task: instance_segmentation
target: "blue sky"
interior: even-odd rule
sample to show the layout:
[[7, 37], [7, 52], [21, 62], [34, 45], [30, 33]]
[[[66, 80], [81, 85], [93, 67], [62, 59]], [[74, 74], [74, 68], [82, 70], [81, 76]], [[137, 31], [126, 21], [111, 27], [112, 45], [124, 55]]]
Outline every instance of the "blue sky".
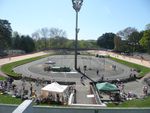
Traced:
[[[134, 27], [138, 29], [139, 31], [144, 30], [146, 24], [150, 23], [150, 0], [84, 0], [83, 5], [79, 13], [79, 26], [80, 30], [79, 35], [79, 39], [85, 39], [83, 40], [91, 39], [95, 39], [95, 40], [104, 33], [109, 32], [117, 33], [118, 31], [123, 29], [127, 27]], [[74, 39], [75, 35], [75, 12], [72, 7], [72, 0], [0, 0], [0, 18], [3, 19], [8, 19], [11, 24], [13, 30], [25, 35], [28, 34], [30, 35], [37, 30], [44, 27], [53, 28], [51, 27], [59, 28], [65, 30], [69, 39]]]

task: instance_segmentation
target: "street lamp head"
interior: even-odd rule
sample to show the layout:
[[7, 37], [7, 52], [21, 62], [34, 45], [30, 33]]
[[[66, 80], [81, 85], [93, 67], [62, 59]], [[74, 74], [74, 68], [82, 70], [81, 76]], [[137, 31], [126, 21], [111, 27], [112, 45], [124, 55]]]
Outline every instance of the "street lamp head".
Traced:
[[83, 1], [84, 0], [72, 0], [73, 7], [77, 13], [78, 12], [79, 12], [81, 8]]

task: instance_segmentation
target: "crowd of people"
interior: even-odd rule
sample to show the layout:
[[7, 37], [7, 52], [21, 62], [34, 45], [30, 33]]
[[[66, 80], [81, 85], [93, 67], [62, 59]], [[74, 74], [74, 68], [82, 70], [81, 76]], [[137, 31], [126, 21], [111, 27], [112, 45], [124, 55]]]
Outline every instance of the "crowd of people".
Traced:
[[18, 86], [12, 82], [15, 81], [13, 79], [8, 77], [6, 80], [0, 81], [0, 90], [1, 94], [9, 94], [13, 96], [11, 97], [21, 98], [22, 100], [29, 99], [30, 98], [31, 100], [32, 96], [35, 96], [36, 94], [36, 90], [33, 90], [32, 84], [31, 82], [30, 86], [31, 84], [30, 89], [29, 91], [27, 87], [27, 82], [25, 80], [21, 80], [21, 84], [22, 85]]
[[15, 90], [15, 85], [12, 84], [14, 80], [12, 78], [8, 78], [5, 80], [0, 81], [0, 89], [1, 93], [6, 93], [10, 91], [11, 90]]
[[[5, 80], [0, 81], [0, 94], [4, 95], [7, 94], [8, 94], [15, 98], [20, 98], [22, 101], [27, 99], [31, 99], [37, 104], [43, 103], [47, 103], [47, 104], [52, 102], [56, 104], [57, 103], [58, 105], [58, 103], [60, 104], [62, 99], [57, 95], [57, 99], [54, 100], [53, 96], [50, 96], [46, 98], [45, 97], [43, 98], [41, 94], [41, 88], [48, 84], [49, 84], [49, 83], [43, 80], [39, 80], [39, 78], [37, 78], [37, 80], [33, 82], [34, 81], [27, 81], [27, 80], [23, 78], [20, 81], [19, 79], [19, 84], [16, 84], [12, 81], [15, 81], [11, 78], [8, 78]], [[74, 88], [73, 88], [71, 84], [68, 89], [68, 97], [66, 98], [69, 98], [69, 96], [73, 91]]]
[[143, 89], [143, 94], [142, 92], [140, 96], [139, 96], [135, 93], [131, 92], [133, 91], [126, 92], [125, 89], [125, 84], [122, 82], [120, 81], [115, 84], [120, 91], [120, 98], [122, 98], [124, 100], [130, 100], [139, 98], [143, 98], [149, 95], [148, 91], [149, 93], [149, 90], [148, 85], [144, 85], [143, 88], [142, 90], [141, 88], [141, 93]]

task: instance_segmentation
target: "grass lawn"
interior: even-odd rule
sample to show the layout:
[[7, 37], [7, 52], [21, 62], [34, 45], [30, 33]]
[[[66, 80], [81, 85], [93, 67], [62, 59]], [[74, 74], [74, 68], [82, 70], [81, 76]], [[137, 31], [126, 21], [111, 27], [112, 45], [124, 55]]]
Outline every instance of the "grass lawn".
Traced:
[[38, 60], [39, 59], [44, 58], [50, 55], [42, 55], [44, 56], [40, 56], [36, 57], [23, 60], [14, 62], [7, 64], [1, 66], [1, 71], [5, 73], [5, 74], [9, 76], [17, 79], [21, 77], [21, 75], [17, 73], [14, 72], [13, 69], [14, 68], [16, 67], [24, 64], [27, 63]]
[[1, 76], [0, 75], [0, 80], [6, 80], [6, 78]]
[[144, 76], [148, 73], [150, 72], [150, 68], [140, 65], [132, 63], [122, 60], [112, 57], [110, 57], [111, 59], [115, 61], [125, 65], [129, 67], [134, 68], [140, 71], [139, 76], [139, 77], [143, 77]]
[[126, 101], [118, 105], [112, 103], [108, 104], [108, 107], [150, 107], [150, 97], [149, 97], [142, 99], [138, 99]]
[[5, 94], [5, 95], [0, 94], [0, 103], [5, 104], [21, 104], [22, 102], [22, 100], [18, 98], [13, 97], [10, 95]]

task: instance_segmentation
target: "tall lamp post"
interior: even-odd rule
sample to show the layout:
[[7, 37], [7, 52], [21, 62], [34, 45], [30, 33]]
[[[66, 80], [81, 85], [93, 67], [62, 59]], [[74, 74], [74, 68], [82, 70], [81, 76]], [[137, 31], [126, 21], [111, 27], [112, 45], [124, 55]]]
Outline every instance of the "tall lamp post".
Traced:
[[83, 1], [84, 0], [72, 0], [73, 8], [76, 12], [76, 22], [75, 35], [75, 68], [77, 71], [77, 56], [78, 42], [78, 34], [79, 30], [78, 25], [78, 12], [80, 11]]

